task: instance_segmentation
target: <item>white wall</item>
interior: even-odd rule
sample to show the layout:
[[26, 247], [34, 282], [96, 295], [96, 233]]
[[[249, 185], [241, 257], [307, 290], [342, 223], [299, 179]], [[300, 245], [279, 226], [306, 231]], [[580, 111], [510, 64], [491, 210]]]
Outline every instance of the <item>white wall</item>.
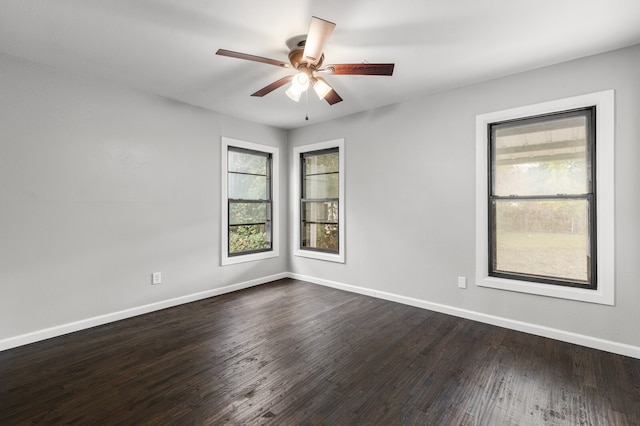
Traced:
[[[42, 330], [184, 296], [287, 272], [288, 232], [281, 228], [281, 256], [277, 259], [220, 267], [220, 137], [224, 136], [281, 147], [282, 198], [287, 200], [287, 155], [285, 131], [232, 118], [97, 80], [71, 74], [0, 54], [0, 341]], [[162, 271], [163, 284], [150, 286], [150, 273]], [[282, 209], [281, 224], [286, 224], [286, 209]]]
[[[640, 276], [640, 193], [638, 189], [640, 150], [640, 46], [625, 49], [499, 79], [411, 101], [288, 132], [291, 147], [344, 137], [346, 160], [346, 264], [339, 264], [295, 257], [290, 266], [293, 273], [339, 285], [355, 286], [365, 293], [394, 295], [444, 307], [452, 311], [488, 319], [498, 317], [512, 324], [527, 324], [538, 330], [559, 330], [563, 336], [580, 335], [596, 342], [600, 339], [622, 346], [631, 345], [631, 353], [640, 354], [640, 286], [637, 281]], [[615, 88], [616, 102], [615, 133], [616, 302], [614, 307], [475, 287], [475, 115], [484, 113], [598, 91]], [[467, 276], [468, 289], [457, 289], [457, 276]]]

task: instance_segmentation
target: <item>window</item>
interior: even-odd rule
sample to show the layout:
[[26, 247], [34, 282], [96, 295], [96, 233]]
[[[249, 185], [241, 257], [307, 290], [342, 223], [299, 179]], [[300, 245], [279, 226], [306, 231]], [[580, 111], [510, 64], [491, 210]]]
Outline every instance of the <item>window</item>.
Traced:
[[295, 175], [297, 180], [296, 191], [296, 218], [297, 228], [295, 246], [295, 255], [339, 262], [344, 262], [344, 181], [343, 140], [338, 140], [301, 147], [294, 149]]
[[478, 149], [477, 154], [477, 284], [481, 286], [613, 305], [613, 92], [609, 91], [477, 116]]
[[223, 138], [222, 184], [223, 204], [222, 214], [223, 230], [222, 265], [230, 264], [278, 256], [277, 241], [274, 231], [277, 215], [277, 148], [273, 148], [227, 138]]
[[489, 275], [529, 281], [596, 289], [596, 269], [596, 247], [594, 175], [596, 165], [594, 159], [595, 106], [583, 109], [489, 124], [489, 234]]

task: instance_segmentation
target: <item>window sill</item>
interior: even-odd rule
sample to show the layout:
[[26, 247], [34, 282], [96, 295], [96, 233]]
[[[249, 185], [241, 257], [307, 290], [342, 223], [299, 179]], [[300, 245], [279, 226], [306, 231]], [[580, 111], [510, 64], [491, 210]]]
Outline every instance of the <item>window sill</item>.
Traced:
[[222, 266], [230, 265], [248, 262], [266, 259], [278, 257], [279, 253], [276, 251], [267, 251], [269, 252], [264, 252], [242, 255], [225, 257], [223, 256], [221, 263]]
[[317, 251], [297, 249], [294, 253], [295, 256], [315, 259], [333, 262], [340, 263], [345, 263], [345, 259], [344, 254], [340, 254], [326, 253]]
[[601, 285], [599, 290], [584, 289], [572, 287], [567, 287], [550, 284], [546, 284], [492, 277], [480, 277], [477, 281], [477, 286], [537, 295], [574, 300], [578, 301], [609, 305], [614, 305], [614, 301], [613, 292], [606, 291], [607, 286]]

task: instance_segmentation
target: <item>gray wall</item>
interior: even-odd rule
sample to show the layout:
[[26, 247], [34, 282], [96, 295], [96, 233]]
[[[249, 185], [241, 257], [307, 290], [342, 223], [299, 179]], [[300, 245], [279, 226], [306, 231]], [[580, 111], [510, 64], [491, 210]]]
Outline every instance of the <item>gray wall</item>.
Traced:
[[[415, 100], [288, 132], [212, 113], [95, 79], [63, 72], [0, 54], [0, 340], [38, 330], [290, 271], [295, 273], [509, 319], [639, 347], [640, 277], [640, 200], [639, 183], [640, 135], [640, 45], [439, 94], [418, 96]], [[605, 306], [475, 287], [475, 114], [488, 112], [608, 89], [616, 89], [616, 305]], [[220, 268], [220, 140], [221, 135], [281, 147], [281, 198], [287, 204], [291, 147], [345, 137], [346, 155], [346, 264], [340, 264], [290, 256], [290, 235], [285, 226], [292, 203], [281, 209], [281, 257]], [[150, 286], [150, 272], [163, 271], [163, 285]], [[470, 284], [465, 291], [456, 287], [456, 276], [467, 276]]]
[[[337, 264], [296, 257], [291, 260], [291, 272], [303, 275], [499, 317], [634, 346], [640, 346], [640, 334], [637, 327], [640, 322], [640, 261], [640, 194], [638, 190], [640, 150], [640, 45], [630, 48], [582, 59], [438, 94], [420, 97], [407, 102], [288, 132], [290, 147], [344, 137], [346, 160], [346, 264]], [[598, 91], [615, 88], [616, 96], [615, 132], [616, 303], [614, 307], [475, 287], [475, 115]], [[467, 276], [468, 289], [457, 289], [457, 276]]]
[[[195, 293], [286, 272], [288, 267], [287, 229], [281, 229], [281, 257], [220, 268], [220, 136], [225, 136], [281, 147], [282, 198], [286, 200], [287, 152], [285, 131], [224, 116], [104, 82], [56, 70], [0, 54], [0, 341], [6, 338]], [[163, 284], [150, 286], [151, 272], [162, 271]], [[282, 209], [281, 222], [286, 225], [286, 209]]]

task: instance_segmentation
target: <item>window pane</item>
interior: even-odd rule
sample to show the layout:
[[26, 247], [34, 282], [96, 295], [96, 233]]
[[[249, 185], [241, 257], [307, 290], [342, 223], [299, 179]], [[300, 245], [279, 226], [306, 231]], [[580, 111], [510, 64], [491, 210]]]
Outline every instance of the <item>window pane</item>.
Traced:
[[268, 198], [267, 193], [267, 176], [244, 175], [244, 174], [228, 173], [228, 197], [231, 199], [258, 200], [263, 200]]
[[228, 172], [235, 172], [255, 174], [266, 175], [267, 173], [267, 169], [268, 155], [257, 155], [241, 151], [229, 150], [228, 153]]
[[494, 195], [501, 196], [555, 195], [560, 194], [584, 194], [590, 192], [590, 166], [587, 155], [587, 119], [585, 115], [556, 118], [547, 118], [542, 121], [526, 121], [519, 124], [500, 124], [492, 127], [492, 150], [494, 165]]
[[304, 174], [307, 175], [336, 172], [339, 172], [339, 156], [338, 151], [321, 154], [313, 154], [305, 156], [305, 167]]
[[334, 174], [326, 174], [310, 176], [306, 176], [304, 180], [303, 198], [310, 199], [316, 199], [339, 198], [339, 173]]
[[251, 203], [231, 202], [229, 205], [229, 224], [232, 225], [245, 224], [264, 223], [268, 221], [269, 203]]
[[338, 224], [320, 224], [304, 223], [302, 229], [302, 247], [337, 252], [339, 247], [338, 232]]
[[267, 225], [249, 225], [247, 226], [229, 226], [229, 254], [237, 254], [247, 252], [263, 250], [267, 250], [271, 248], [270, 234], [270, 230]]
[[499, 200], [494, 202], [493, 206], [495, 218], [495, 241], [494, 272], [511, 273], [553, 278], [562, 280], [575, 281], [587, 283], [589, 279], [590, 260], [588, 231], [589, 225], [588, 202], [584, 200], [559, 200]]
[[329, 222], [338, 223], [338, 202], [303, 202], [303, 216], [302, 220], [305, 222]]

